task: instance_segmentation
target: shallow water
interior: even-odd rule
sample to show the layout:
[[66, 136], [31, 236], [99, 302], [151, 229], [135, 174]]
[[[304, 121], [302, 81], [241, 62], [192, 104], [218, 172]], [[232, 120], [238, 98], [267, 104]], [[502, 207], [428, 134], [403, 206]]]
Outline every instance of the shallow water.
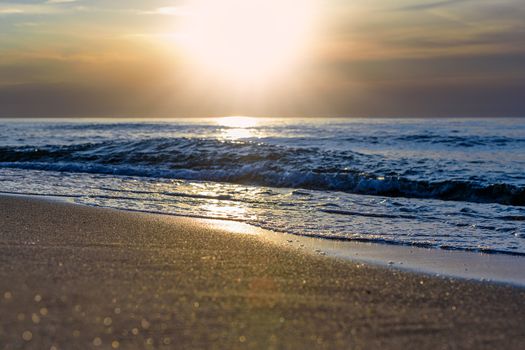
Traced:
[[77, 203], [151, 212], [237, 220], [276, 231], [333, 239], [367, 241], [462, 250], [470, 250], [525, 255], [525, 119], [463, 119], [459, 120], [377, 119], [328, 119], [320, 121], [289, 119], [231, 119], [219, 119], [139, 121], [135, 120], [0, 120], [0, 191], [74, 197]]

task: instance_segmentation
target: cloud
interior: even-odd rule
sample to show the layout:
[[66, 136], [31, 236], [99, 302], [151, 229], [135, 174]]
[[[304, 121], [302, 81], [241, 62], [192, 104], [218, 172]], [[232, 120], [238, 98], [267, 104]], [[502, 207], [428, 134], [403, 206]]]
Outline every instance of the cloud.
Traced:
[[49, 6], [46, 4], [52, 4], [49, 1], [65, 1], [63, 0], [50, 0], [47, 2], [40, 4], [20, 4], [9, 2], [11, 3], [0, 4], [0, 15], [22, 15], [45, 14], [50, 14], [64, 11], [54, 6]]
[[46, 3], [51, 4], [60, 4], [76, 2], [79, 0], [47, 0]]
[[17, 8], [0, 8], [0, 14], [8, 15], [15, 14], [21, 14], [25, 12], [23, 9]]
[[157, 15], [178, 16], [182, 16], [187, 15], [188, 11], [185, 7], [181, 6], [170, 6], [166, 7], [160, 7], [153, 10], [147, 11], [138, 11], [139, 14], [152, 15]]
[[410, 5], [398, 8], [395, 10], [402, 11], [415, 11], [432, 9], [436, 8], [445, 7], [451, 6], [466, 2], [468, 2], [471, 0], [444, 0], [440, 1], [435, 1], [427, 3], [412, 5]]

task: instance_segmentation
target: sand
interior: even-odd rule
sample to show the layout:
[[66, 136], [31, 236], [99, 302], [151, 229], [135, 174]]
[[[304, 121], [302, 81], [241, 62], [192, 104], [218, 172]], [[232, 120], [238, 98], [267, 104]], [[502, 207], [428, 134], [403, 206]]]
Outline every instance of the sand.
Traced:
[[0, 349], [76, 349], [97, 348], [146, 349], [150, 348], [287, 349], [334, 348], [377, 349], [467, 348], [476, 349], [523, 349], [525, 345], [525, 289], [510, 286], [433, 277], [308, 254], [272, 244], [255, 235], [247, 235], [209, 221], [118, 211], [21, 197], [0, 197]]

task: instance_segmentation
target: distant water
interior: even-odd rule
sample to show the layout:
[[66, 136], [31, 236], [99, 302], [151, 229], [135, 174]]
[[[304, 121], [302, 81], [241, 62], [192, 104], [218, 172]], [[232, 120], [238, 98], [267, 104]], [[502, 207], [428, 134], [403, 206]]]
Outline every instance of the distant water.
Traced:
[[124, 120], [0, 120], [0, 192], [67, 196], [83, 204], [170, 214], [237, 220], [277, 231], [324, 238], [525, 255], [525, 119], [447, 119], [435, 120], [413, 119], [333, 119], [319, 120], [229, 118], [225, 119], [162, 120], [148, 121]]

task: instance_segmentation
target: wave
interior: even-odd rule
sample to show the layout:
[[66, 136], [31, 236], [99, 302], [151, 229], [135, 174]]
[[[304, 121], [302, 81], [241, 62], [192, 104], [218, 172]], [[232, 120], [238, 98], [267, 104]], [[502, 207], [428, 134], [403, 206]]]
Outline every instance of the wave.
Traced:
[[71, 145], [50, 145], [42, 147], [23, 146], [19, 147], [0, 147], [0, 166], [4, 167], [69, 172], [78, 172], [225, 182], [240, 184], [318, 190], [327, 190], [361, 194], [394, 197], [422, 198], [525, 206], [525, 187], [505, 183], [495, 184], [484, 184], [472, 181], [460, 180], [429, 181], [404, 177], [391, 171], [386, 175], [380, 174], [370, 166], [376, 156], [367, 155], [350, 151], [329, 151], [314, 147], [288, 147], [251, 141], [230, 141], [207, 139], [177, 138], [159, 138], [133, 141], [112, 141]]
[[479, 146], [493, 146], [520, 145], [525, 143], [525, 139], [521, 138], [506, 137], [500, 136], [480, 136], [466, 135], [462, 136], [456, 135], [441, 135], [429, 133], [424, 134], [416, 134], [400, 136], [393, 138], [397, 141], [404, 142], [404, 141], [420, 143], [439, 144], [463, 148], [467, 148]]
[[[296, 135], [304, 135], [308, 141], [313, 137], [322, 140], [333, 140], [336, 133], [337, 138], [351, 143], [368, 144], [384, 144], [411, 143], [435, 145], [443, 145], [451, 147], [468, 148], [479, 146], [500, 147], [511, 145], [518, 146], [525, 144], [525, 138], [517, 136], [474, 135], [463, 133], [459, 130], [451, 130], [449, 134], [441, 134], [427, 130], [423, 132], [417, 132], [400, 135], [382, 131], [374, 135], [358, 133], [352, 136], [346, 135], [348, 123], [335, 123], [330, 125], [328, 131], [329, 135], [325, 134], [327, 130], [320, 130], [319, 125], [305, 123], [294, 125], [287, 125], [286, 132], [294, 135], [292, 141], [301, 140]], [[50, 130], [55, 130], [59, 132], [83, 132], [87, 130], [93, 131], [114, 132], [131, 131], [151, 133], [158, 132], [159, 128], [166, 132], [180, 133], [185, 131], [206, 134], [217, 129], [236, 129], [236, 127], [205, 123], [185, 124], [173, 122], [159, 122], [112, 122], [102, 123], [98, 122], [86, 123], [69, 123], [51, 124], [47, 126]], [[280, 140], [286, 139], [282, 136], [283, 127], [281, 123], [274, 125], [251, 126], [252, 131], [259, 131], [263, 134], [279, 135]]]

